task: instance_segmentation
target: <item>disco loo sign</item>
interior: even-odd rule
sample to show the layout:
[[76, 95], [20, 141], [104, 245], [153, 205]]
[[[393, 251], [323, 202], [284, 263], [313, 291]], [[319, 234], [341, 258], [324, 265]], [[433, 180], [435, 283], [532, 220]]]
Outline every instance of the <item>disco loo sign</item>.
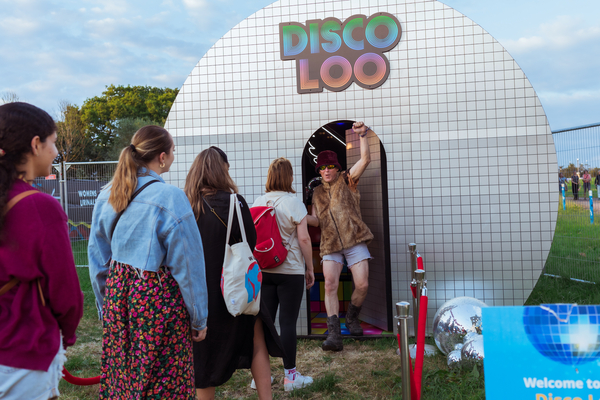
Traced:
[[390, 74], [389, 60], [383, 53], [393, 49], [399, 41], [402, 32], [400, 23], [391, 13], [377, 13], [367, 18], [365, 15], [353, 15], [342, 23], [336, 18], [308, 20], [305, 24], [295, 22], [279, 23], [280, 45], [281, 60], [296, 60], [297, 93], [321, 92], [325, 88], [331, 91], [342, 91], [354, 83], [366, 89], [373, 89], [382, 85]]

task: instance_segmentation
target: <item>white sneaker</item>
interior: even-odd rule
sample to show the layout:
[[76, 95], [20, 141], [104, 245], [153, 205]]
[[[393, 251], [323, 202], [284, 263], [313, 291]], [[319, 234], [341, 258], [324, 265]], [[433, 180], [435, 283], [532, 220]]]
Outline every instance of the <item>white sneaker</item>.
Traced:
[[[250, 386], [252, 390], [253, 389], [256, 390], [256, 386], [255, 381], [253, 378]], [[274, 379], [272, 375], [271, 378], [271, 383], [273, 383]]]
[[294, 389], [299, 389], [307, 386], [313, 383], [313, 378], [308, 376], [303, 376], [297, 371], [294, 376], [294, 381], [287, 378], [284, 379], [284, 391], [291, 391]]

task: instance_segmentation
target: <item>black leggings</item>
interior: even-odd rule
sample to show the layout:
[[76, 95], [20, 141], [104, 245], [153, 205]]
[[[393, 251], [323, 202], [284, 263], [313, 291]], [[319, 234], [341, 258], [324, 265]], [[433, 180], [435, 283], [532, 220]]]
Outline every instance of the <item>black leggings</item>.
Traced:
[[263, 272], [263, 279], [261, 292], [265, 303], [272, 318], [274, 319], [280, 305], [279, 315], [280, 335], [285, 353], [283, 358], [284, 368], [291, 369], [296, 367], [296, 355], [297, 343], [296, 326], [303, 295], [305, 275], [291, 275]]

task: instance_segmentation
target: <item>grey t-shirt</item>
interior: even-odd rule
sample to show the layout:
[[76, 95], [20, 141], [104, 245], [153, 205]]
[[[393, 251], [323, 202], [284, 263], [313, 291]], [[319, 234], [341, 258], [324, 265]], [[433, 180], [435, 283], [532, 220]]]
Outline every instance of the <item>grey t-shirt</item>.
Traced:
[[[285, 261], [279, 266], [274, 268], [261, 271], [267, 273], [274, 273], [296, 275], [305, 275], [305, 262], [300, 247], [297, 233], [293, 235], [301, 221], [307, 216], [307, 210], [305, 205], [292, 193], [280, 191], [266, 193], [255, 200], [252, 207], [259, 206], [264, 206], [275, 204], [276, 215], [279, 225], [282, 238], [285, 242], [289, 243], [288, 253]], [[289, 242], [291, 237], [293, 242]]]

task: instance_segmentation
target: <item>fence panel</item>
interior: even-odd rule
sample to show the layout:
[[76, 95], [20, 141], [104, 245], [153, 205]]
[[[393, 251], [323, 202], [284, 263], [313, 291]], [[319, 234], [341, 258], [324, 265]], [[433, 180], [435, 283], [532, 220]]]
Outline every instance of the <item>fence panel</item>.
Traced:
[[64, 191], [64, 208], [68, 218], [69, 234], [75, 260], [77, 266], [88, 266], [87, 247], [92, 218], [92, 214], [96, 199], [101, 190], [112, 178], [117, 165], [116, 161], [113, 162], [64, 163], [65, 184]]
[[[557, 189], [561, 195], [558, 210], [558, 218], [552, 246], [544, 270], [545, 274], [558, 275], [574, 279], [600, 283], [600, 200], [599, 195], [600, 179], [600, 124], [559, 131], [553, 133], [559, 167], [557, 174]], [[567, 180], [565, 184], [564, 201], [558, 178], [560, 171]], [[586, 169], [591, 177], [591, 183], [584, 188], [583, 178]], [[580, 178], [578, 185], [574, 186], [571, 180], [573, 174], [578, 174]], [[596, 176], [599, 177], [596, 185]]]

